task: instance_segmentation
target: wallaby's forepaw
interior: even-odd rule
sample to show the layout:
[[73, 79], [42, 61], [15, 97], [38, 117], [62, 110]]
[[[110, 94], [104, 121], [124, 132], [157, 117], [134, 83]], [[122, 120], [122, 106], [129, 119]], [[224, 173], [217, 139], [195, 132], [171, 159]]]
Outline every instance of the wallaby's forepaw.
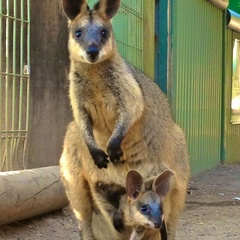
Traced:
[[103, 150], [99, 149], [93, 151], [91, 151], [91, 154], [95, 164], [97, 165], [97, 167], [101, 169], [102, 168], [107, 168], [108, 162], [109, 164], [108, 156]]
[[116, 163], [120, 161], [120, 159], [123, 155], [123, 153], [120, 146], [115, 144], [112, 144], [110, 143], [107, 149], [107, 152], [111, 162]]

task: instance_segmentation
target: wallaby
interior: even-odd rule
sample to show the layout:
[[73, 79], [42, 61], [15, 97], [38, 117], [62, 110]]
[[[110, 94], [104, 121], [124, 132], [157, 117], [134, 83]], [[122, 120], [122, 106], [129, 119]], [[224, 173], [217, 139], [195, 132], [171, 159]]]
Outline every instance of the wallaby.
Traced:
[[[69, 20], [69, 40], [68, 44], [71, 64], [69, 77], [70, 81], [69, 92], [73, 112], [74, 120], [68, 127], [64, 142], [63, 152], [60, 161], [61, 173], [72, 208], [79, 222], [82, 240], [105, 239], [124, 239], [114, 228], [106, 210], [107, 202], [95, 189], [97, 182], [118, 184], [124, 186], [127, 172], [132, 169], [138, 171], [144, 179], [152, 176], [156, 176], [161, 172], [167, 169], [174, 173], [174, 180], [168, 193], [163, 200], [163, 208], [167, 231], [169, 240], [175, 239], [176, 227], [184, 207], [186, 192], [190, 169], [185, 138], [182, 130], [172, 119], [167, 99], [158, 86], [144, 74], [126, 62], [118, 53], [112, 29], [111, 20], [118, 10], [120, 5], [120, 0], [100, 0], [91, 10], [88, 6], [86, 0], [62, 0], [64, 11]], [[95, 220], [96, 212], [101, 219], [106, 219], [107, 226], [99, 226], [95, 228], [91, 225]], [[110, 232], [117, 235], [114, 237], [99, 237], [98, 230], [111, 236]]]
[[[170, 189], [171, 172], [167, 170], [163, 172], [158, 176], [144, 182], [143, 177], [137, 172], [133, 170], [128, 172], [126, 182], [126, 189], [121, 186], [115, 187], [99, 183], [98, 187], [108, 202], [112, 203], [113, 208], [111, 212], [109, 212], [113, 219], [113, 223], [119, 232], [124, 229], [124, 225], [133, 229], [130, 239], [132, 240], [155, 239], [160, 239], [160, 230], [163, 224], [163, 220], [162, 201]], [[117, 208], [115, 204], [119, 204]], [[119, 223], [121, 224], [120, 229], [119, 228]]]

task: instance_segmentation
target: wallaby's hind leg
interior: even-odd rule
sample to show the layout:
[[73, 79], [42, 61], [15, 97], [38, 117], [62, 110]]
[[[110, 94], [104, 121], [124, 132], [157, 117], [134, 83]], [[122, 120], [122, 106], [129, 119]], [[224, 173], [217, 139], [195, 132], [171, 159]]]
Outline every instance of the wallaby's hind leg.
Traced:
[[[95, 240], [95, 236], [94, 238], [91, 227], [92, 217], [92, 199], [90, 194], [90, 190], [87, 182], [81, 174], [75, 172], [76, 175], [73, 177], [73, 173], [71, 170], [71, 175], [69, 174], [70, 170], [70, 169], [61, 167], [61, 171], [62, 179], [64, 183], [66, 190], [67, 195], [76, 218], [77, 218], [79, 226], [80, 232], [80, 239], [83, 240]], [[63, 166], [64, 153], [61, 159], [61, 163]]]
[[174, 199], [173, 196], [170, 200], [170, 207], [169, 211], [168, 220], [166, 223], [167, 234], [168, 240], [175, 240], [176, 236], [177, 227], [182, 213], [185, 205], [186, 192], [186, 188], [183, 188], [182, 191], [175, 189], [174, 192]]
[[[90, 193], [85, 189], [88, 189], [87, 182], [83, 179], [79, 179], [80, 183], [79, 186], [80, 186], [78, 194], [74, 193], [75, 194], [76, 194], [71, 202], [72, 207], [75, 215], [78, 220], [79, 224], [80, 234], [80, 239], [83, 240], [95, 240], [95, 237], [93, 236], [92, 229], [92, 200], [90, 196]], [[74, 199], [76, 198], [76, 195], [78, 199]]]

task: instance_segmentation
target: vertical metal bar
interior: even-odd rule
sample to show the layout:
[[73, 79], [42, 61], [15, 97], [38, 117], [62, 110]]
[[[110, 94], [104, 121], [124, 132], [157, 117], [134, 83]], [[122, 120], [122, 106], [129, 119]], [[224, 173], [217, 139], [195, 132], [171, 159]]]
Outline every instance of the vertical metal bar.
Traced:
[[6, 165], [6, 169], [8, 170], [9, 168], [9, 164], [7, 160], [9, 159], [9, 141], [8, 122], [8, 118], [9, 112], [8, 114], [9, 105], [8, 100], [9, 102], [9, 83], [8, 85], [9, 77], [9, 38], [9, 0], [7, 0], [6, 3], [6, 10], [7, 8], [6, 17], [6, 51], [5, 55], [6, 63], [6, 67], [5, 72], [6, 70], [5, 81], [5, 120], [6, 138], [6, 142], [5, 151], [6, 159], [4, 160]]
[[141, 58], [138, 57], [141, 55], [141, 51], [139, 51], [139, 44], [141, 40], [140, 37], [141, 31], [139, 27], [141, 24], [142, 19], [141, 18], [141, 14], [139, 10], [139, 7], [141, 7], [142, 1], [142, 0], [139, 2], [140, 3], [135, 5], [138, 6], [135, 10], [135, 14], [134, 18], [133, 27], [136, 25], [137, 27], [135, 29], [135, 38], [133, 35], [133, 43], [132, 43], [134, 47], [133, 49], [134, 49], [135, 54], [134, 54], [137, 61], [137, 65], [141, 70]]
[[30, 0], [28, 0], [27, 7], [27, 22], [28, 26], [27, 29], [27, 64], [29, 68], [28, 71], [27, 88], [27, 103], [26, 120], [26, 131], [28, 131], [29, 119], [29, 115], [30, 99]]
[[173, 75], [172, 68], [173, 70], [172, 48], [171, 50], [172, 42], [172, 24], [173, 24], [171, 20], [172, 18], [173, 7], [172, 2], [171, 0], [168, 0], [167, 7], [167, 65], [166, 63], [167, 71], [166, 69], [167, 80], [165, 84], [166, 88], [166, 92], [169, 97], [171, 104], [171, 94], [172, 94], [170, 85], [171, 86], [172, 84]]
[[221, 153], [220, 158], [221, 156], [220, 163], [223, 164], [224, 164], [226, 160], [226, 146], [227, 132], [225, 128], [226, 124], [226, 120], [225, 116], [227, 116], [225, 105], [226, 93], [226, 82], [227, 70], [226, 66], [229, 66], [226, 64], [227, 60], [227, 47], [225, 46], [228, 46], [227, 41], [227, 33], [225, 27], [227, 16], [226, 11], [224, 14], [222, 25], [223, 38], [222, 51], [222, 101], [221, 105], [222, 105], [221, 124], [221, 144], [220, 149]]
[[19, 145], [20, 143], [21, 145], [22, 135], [22, 126], [23, 110], [22, 112], [23, 104], [23, 80], [24, 82], [23, 73], [23, 65], [24, 51], [24, 47], [23, 43], [24, 39], [24, 20], [23, 22], [24, 16], [24, 2], [25, 1], [21, 0], [20, 6], [21, 10], [20, 17], [20, 47], [20, 68], [19, 86], [19, 104], [18, 109], [19, 107], [18, 115], [19, 113], [18, 120], [18, 129], [17, 144], [18, 153], [20, 148]]
[[[2, 56], [3, 58], [2, 53], [2, 0], [0, 0], [0, 75], [1, 73], [0, 78], [0, 112], [2, 116], [2, 76]], [[2, 170], [3, 154], [3, 145], [2, 134], [1, 132], [0, 152], [0, 171]], [[0, 130], [2, 133], [2, 117], [1, 115], [0, 118]]]
[[27, 83], [27, 98], [26, 115], [26, 133], [26, 137], [24, 145], [23, 158], [22, 164], [24, 169], [27, 167], [25, 165], [26, 153], [27, 139], [28, 135], [29, 117], [30, 99], [30, 0], [28, 0], [27, 3], [27, 64], [29, 68], [28, 70]]
[[16, 99], [16, 22], [17, 12], [16, 7], [17, 9], [17, 4], [16, 0], [14, 0], [14, 4], [13, 9], [14, 9], [13, 14], [13, 39], [12, 37], [13, 45], [13, 50], [12, 58], [13, 56], [12, 62], [13, 66], [12, 87], [12, 117], [11, 136], [11, 157], [9, 160], [11, 163], [11, 170], [13, 170], [14, 161], [15, 159], [14, 157], [17, 151], [16, 146], [15, 129], [15, 125]]
[[144, 17], [143, 19], [144, 13], [144, 5], [143, 1], [144, 1], [146, 0], [142, 0], [141, 3], [141, 19], [140, 17], [141, 24], [139, 28], [140, 32], [140, 36], [141, 50], [141, 70], [143, 70], [143, 58], [144, 58], [143, 54], [144, 44], [143, 46], [144, 41], [143, 40], [145, 36], [143, 36], [143, 35], [145, 31], [143, 31], [144, 23]]
[[18, 137], [17, 148], [19, 145], [19, 143], [22, 136], [20, 135], [22, 135], [21, 130], [22, 132], [22, 114], [23, 94], [23, 67], [24, 49], [23, 43], [24, 39], [24, 20], [23, 22], [24, 16], [24, 2], [25, 1], [21, 0], [21, 15], [20, 38], [20, 78], [19, 95], [19, 110], [18, 127]]

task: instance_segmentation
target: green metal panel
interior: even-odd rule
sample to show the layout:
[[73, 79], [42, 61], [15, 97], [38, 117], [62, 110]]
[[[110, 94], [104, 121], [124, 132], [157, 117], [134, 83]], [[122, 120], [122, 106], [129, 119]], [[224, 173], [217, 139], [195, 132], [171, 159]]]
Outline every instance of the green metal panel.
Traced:
[[176, 120], [185, 131], [187, 136], [192, 172], [195, 173], [214, 166], [220, 162], [221, 143], [222, 89], [222, 41], [223, 37], [222, 32], [223, 12], [210, 4], [208, 1], [197, 0], [193, 1], [185, 0], [180, 1], [172, 1], [172, 30], [173, 78], [169, 83], [172, 109]]
[[0, 132], [1, 136], [0, 155], [0, 171], [19, 169], [24, 168], [24, 162], [28, 124], [29, 102], [29, 73], [28, 68], [30, 59], [29, 58], [29, 10], [30, 0], [0, 0], [0, 51], [1, 57], [0, 68], [1, 72], [0, 79]]
[[225, 97], [224, 98], [224, 121], [223, 132], [224, 136], [222, 156], [222, 160], [226, 163], [231, 163], [240, 162], [240, 125], [236, 124], [234, 125], [230, 124], [231, 114], [231, 99], [232, 77], [232, 70], [233, 48], [233, 39], [240, 39], [240, 33], [238, 33], [228, 29], [226, 29], [225, 44], [225, 64], [224, 68], [225, 70], [224, 93]]

